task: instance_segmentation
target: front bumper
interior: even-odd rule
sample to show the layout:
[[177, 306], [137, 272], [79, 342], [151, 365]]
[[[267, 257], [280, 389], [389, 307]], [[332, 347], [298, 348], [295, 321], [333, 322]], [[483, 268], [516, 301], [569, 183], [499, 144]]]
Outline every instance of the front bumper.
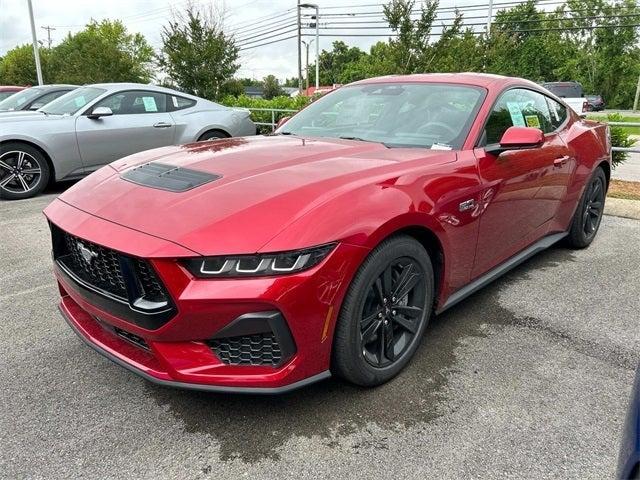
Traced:
[[[340, 244], [325, 260], [311, 270], [292, 275], [277, 277], [214, 280], [194, 278], [180, 263], [174, 253], [171, 258], [151, 258], [150, 262], [170, 294], [176, 314], [157, 329], [146, 329], [104, 302], [98, 301], [56, 263], [54, 269], [61, 294], [60, 310], [69, 324], [82, 339], [96, 350], [117, 363], [155, 383], [175, 387], [224, 392], [257, 393], [282, 393], [328, 377], [334, 326], [345, 291], [356, 269], [368, 251], [362, 247]], [[263, 314], [276, 311], [285, 323], [294, 347], [275, 365], [231, 364], [222, 360], [211, 347], [211, 340], [228, 330], [235, 320], [253, 314]], [[74, 235], [109, 248], [110, 222], [92, 217], [78, 227], [66, 224], [54, 215], [48, 215], [52, 222]], [[118, 236], [127, 235], [127, 241], [118, 240], [121, 252], [141, 256], [136, 246], [144, 245], [145, 234], [118, 226]]]

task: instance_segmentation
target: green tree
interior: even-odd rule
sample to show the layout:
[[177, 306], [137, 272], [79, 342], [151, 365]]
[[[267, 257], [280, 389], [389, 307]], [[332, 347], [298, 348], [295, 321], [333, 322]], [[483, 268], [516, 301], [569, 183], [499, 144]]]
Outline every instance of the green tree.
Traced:
[[192, 4], [188, 4], [184, 13], [177, 14], [174, 20], [164, 27], [161, 34], [163, 45], [158, 58], [160, 66], [165, 72], [180, 88], [189, 93], [211, 99], [216, 99], [223, 93], [222, 88], [223, 84], [232, 77], [239, 67], [237, 62], [239, 50], [232, 37], [225, 34], [220, 20], [213, 11], [200, 11]]
[[[34, 85], [38, 83], [37, 79], [35, 63], [32, 45], [26, 44], [14, 48], [8, 51], [0, 61], [0, 84], [11, 85]], [[47, 49], [40, 49], [40, 55], [41, 63], [43, 70], [43, 77], [46, 82], [51, 82], [51, 71], [49, 63], [50, 53]]]
[[282, 95], [283, 91], [281, 87], [277, 78], [273, 75], [269, 75], [263, 79], [263, 95], [265, 99], [269, 100], [275, 97]]
[[[334, 41], [332, 47], [331, 51], [324, 50], [320, 53], [319, 57], [320, 85], [330, 85], [344, 83], [343, 71], [350, 64], [357, 61], [367, 54], [357, 47], [350, 47], [342, 41]], [[315, 63], [309, 66], [309, 81], [310, 85], [315, 85]], [[297, 87], [298, 83], [297, 78], [294, 78], [291, 86]]]
[[69, 34], [61, 43], [49, 50], [41, 48], [41, 54], [49, 52], [51, 73], [47, 82], [80, 84], [106, 82], [135, 82], [148, 83], [152, 77], [154, 52], [152, 48], [140, 33], [130, 34], [121, 21], [104, 20], [100, 22], [93, 21], [87, 25], [85, 29], [73, 35]]

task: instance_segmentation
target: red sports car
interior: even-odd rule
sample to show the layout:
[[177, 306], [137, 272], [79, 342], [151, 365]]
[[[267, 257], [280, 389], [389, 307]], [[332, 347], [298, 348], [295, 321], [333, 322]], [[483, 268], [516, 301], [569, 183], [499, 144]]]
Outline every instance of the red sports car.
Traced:
[[582, 248], [591, 244], [600, 224], [611, 167], [610, 137], [606, 126], [579, 118], [562, 101], [534, 83], [522, 79], [476, 74], [434, 74], [375, 78], [342, 87], [315, 102], [281, 125], [273, 135], [228, 139], [157, 149], [129, 156], [99, 170], [65, 192], [44, 210], [51, 226], [55, 271], [61, 295], [60, 310], [77, 334], [100, 353], [155, 383], [213, 391], [274, 393], [287, 391], [327, 377], [332, 373], [362, 386], [377, 386], [398, 374], [415, 354], [430, 316], [443, 311], [532, 255], [562, 239], [571, 247]]

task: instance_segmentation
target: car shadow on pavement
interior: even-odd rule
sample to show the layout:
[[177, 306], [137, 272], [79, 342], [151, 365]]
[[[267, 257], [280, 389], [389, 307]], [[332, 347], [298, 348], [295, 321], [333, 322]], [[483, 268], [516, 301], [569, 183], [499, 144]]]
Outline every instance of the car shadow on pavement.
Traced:
[[[483, 337], [489, 335], [486, 325], [519, 325], [529, 328], [544, 328], [536, 318], [522, 318], [500, 306], [497, 300], [498, 291], [510, 282], [527, 278], [529, 270], [555, 267], [561, 263], [573, 260], [573, 253], [561, 247], [556, 247], [538, 255], [499, 280], [443, 314], [432, 318], [415, 358], [401, 374], [389, 383], [374, 389], [359, 388], [335, 378], [281, 396], [227, 395], [173, 389], [144, 383], [148, 395], [183, 423], [186, 431], [208, 435], [220, 444], [220, 460], [238, 459], [251, 463], [267, 458], [279, 459], [279, 449], [289, 438], [320, 436], [328, 446], [336, 445], [336, 438], [376, 426], [389, 431], [427, 423], [455, 409], [446, 402], [447, 377], [456, 369], [456, 348], [463, 339], [473, 336]], [[372, 434], [366, 448], [388, 449], [385, 438]]]

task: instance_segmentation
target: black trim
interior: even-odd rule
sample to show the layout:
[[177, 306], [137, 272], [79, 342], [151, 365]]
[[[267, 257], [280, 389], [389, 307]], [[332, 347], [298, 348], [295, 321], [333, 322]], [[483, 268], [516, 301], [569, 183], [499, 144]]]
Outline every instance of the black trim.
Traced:
[[247, 336], [264, 333], [273, 333], [279, 345], [282, 356], [281, 360], [274, 367], [280, 366], [288, 361], [296, 352], [296, 345], [286, 322], [280, 311], [265, 311], [263, 312], [254, 312], [241, 315], [229, 323], [215, 334], [211, 339], [221, 339], [225, 338]]
[[306, 386], [330, 377], [332, 373], [328, 370], [293, 383], [280, 387], [231, 387], [210, 385], [163, 380], [152, 376], [115, 356], [96, 344], [92, 342], [81, 333], [66, 314], [59, 304], [59, 309], [63, 317], [75, 333], [79, 336], [81, 340], [93, 349], [115, 363], [153, 383], [162, 386], [174, 388], [186, 389], [218, 393], [259, 394], [283, 394]]
[[175, 308], [171, 305], [162, 309], [156, 310], [142, 310], [136, 309], [125, 300], [120, 299], [110, 293], [90, 285], [79, 278], [75, 275], [59, 261], [55, 261], [54, 266], [55, 270], [63, 279], [68, 284], [76, 288], [77, 292], [90, 303], [103, 310], [148, 330], [155, 330], [163, 325], [175, 315]]
[[546, 236], [541, 239], [478, 278], [450, 295], [442, 307], [435, 311], [438, 315], [490, 283], [520, 264], [537, 253], [548, 248], [566, 236], [568, 232], [563, 232]]
[[120, 175], [121, 179], [143, 186], [179, 193], [184, 192], [213, 181], [220, 179], [221, 175], [212, 174], [196, 170], [165, 164], [158, 162], [149, 162], [126, 171]]

